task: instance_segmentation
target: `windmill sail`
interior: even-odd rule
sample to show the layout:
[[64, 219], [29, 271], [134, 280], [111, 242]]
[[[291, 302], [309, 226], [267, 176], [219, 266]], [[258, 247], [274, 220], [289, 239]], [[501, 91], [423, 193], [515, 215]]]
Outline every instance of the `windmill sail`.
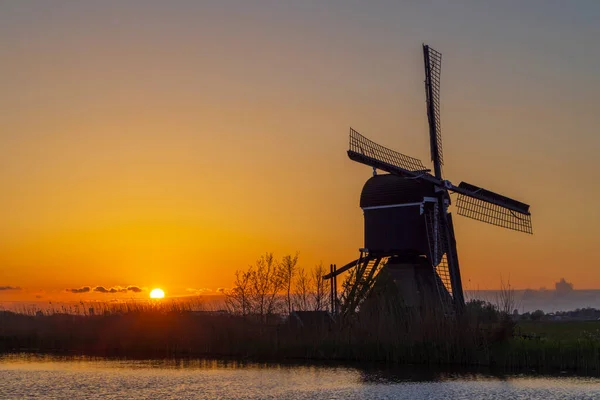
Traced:
[[408, 176], [412, 176], [411, 172], [425, 172], [427, 170], [420, 160], [389, 149], [370, 140], [350, 127], [349, 146], [350, 144], [348, 153], [350, 158], [354, 160], [383, 170], [388, 170], [384, 168], [380, 168], [381, 165], [386, 165], [398, 168], [399, 172], [403, 171], [408, 172]]
[[439, 278], [438, 282], [438, 290], [440, 294], [446, 290], [452, 296], [452, 288], [446, 255], [447, 251], [447, 241], [443, 233], [441, 228], [439, 208], [436, 201], [424, 209], [425, 223], [429, 246], [429, 259], [435, 272]]
[[425, 86], [426, 92], [427, 112], [430, 131], [430, 143], [431, 159], [434, 164], [436, 177], [441, 179], [441, 167], [443, 164], [443, 156], [441, 132], [440, 105], [440, 88], [441, 68], [442, 54], [427, 45], [423, 45], [425, 72]]
[[424, 214], [427, 234], [430, 248], [429, 257], [436, 279], [437, 290], [442, 304], [447, 304], [446, 298], [449, 296], [453, 299], [455, 305], [460, 306], [464, 304], [464, 298], [457, 255], [451, 216], [437, 203], [432, 203], [424, 210]]
[[465, 182], [461, 182], [458, 187], [453, 187], [453, 190], [458, 193], [457, 206], [458, 214], [467, 217], [501, 227], [521, 232], [532, 234], [531, 215], [529, 211], [529, 205]]

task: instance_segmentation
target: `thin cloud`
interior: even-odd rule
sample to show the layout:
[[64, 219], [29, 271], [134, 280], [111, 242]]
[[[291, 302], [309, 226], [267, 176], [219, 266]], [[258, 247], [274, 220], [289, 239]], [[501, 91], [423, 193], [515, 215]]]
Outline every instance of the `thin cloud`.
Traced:
[[77, 289], [66, 289], [67, 292], [74, 293], [87, 293], [91, 291], [91, 289], [89, 286], [85, 286]]
[[116, 287], [110, 288], [108, 289], [102, 286], [98, 286], [93, 289], [94, 292], [105, 293], [112, 293], [110, 294], [118, 293], [122, 293], [127, 292], [127, 289]]
[[21, 290], [21, 287], [11, 286], [0, 286], [0, 291], [18, 290]]
[[186, 291], [190, 293], [192, 293], [198, 295], [208, 294], [213, 292], [213, 290], [209, 288], [187, 288]]
[[107, 294], [126, 293], [128, 292], [139, 293], [144, 290], [137, 286], [129, 286], [125, 288], [118, 286], [112, 287], [96, 286], [92, 288], [91, 286], [84, 286], [84, 287], [73, 289], [66, 289], [67, 292], [74, 293], [86, 293], [91, 292]]

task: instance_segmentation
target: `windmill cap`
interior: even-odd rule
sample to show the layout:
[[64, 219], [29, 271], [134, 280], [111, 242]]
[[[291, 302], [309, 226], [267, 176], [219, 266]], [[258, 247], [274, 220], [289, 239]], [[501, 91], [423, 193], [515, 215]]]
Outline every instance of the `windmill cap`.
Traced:
[[423, 197], [435, 197], [435, 192], [434, 185], [420, 180], [402, 178], [396, 175], [388, 174], [384, 174], [374, 176], [367, 180], [361, 192], [360, 203], [360, 208], [400, 204], [415, 203], [423, 201]]

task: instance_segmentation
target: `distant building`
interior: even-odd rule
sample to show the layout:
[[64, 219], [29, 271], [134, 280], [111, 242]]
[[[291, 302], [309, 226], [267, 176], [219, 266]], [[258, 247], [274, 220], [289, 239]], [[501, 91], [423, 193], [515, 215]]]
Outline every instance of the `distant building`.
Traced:
[[562, 294], [569, 293], [573, 291], [573, 284], [568, 282], [563, 278], [562, 277], [560, 281], [555, 283], [555, 289], [557, 294]]

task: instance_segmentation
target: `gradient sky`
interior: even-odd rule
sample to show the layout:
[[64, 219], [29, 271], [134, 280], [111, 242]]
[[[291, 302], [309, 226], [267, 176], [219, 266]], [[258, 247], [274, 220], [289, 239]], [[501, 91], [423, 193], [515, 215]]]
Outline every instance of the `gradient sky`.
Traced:
[[463, 280], [466, 289], [497, 288], [502, 278], [516, 288], [550, 287], [563, 276], [578, 288], [600, 288], [597, 250], [600, 235], [599, 200], [600, 137], [596, 118], [600, 88], [600, 1], [465, 2], [329, 1], [101, 1], [0, 1], [0, 285], [22, 288], [0, 291], [0, 300], [65, 297], [65, 289], [89, 285], [161, 287], [171, 294], [185, 293], [186, 288], [230, 287], [234, 271], [248, 265], [267, 250], [279, 256], [299, 251], [301, 264], [309, 268], [320, 261], [341, 265], [357, 257], [363, 234], [359, 195], [372, 170], [349, 160], [346, 155], [349, 125], [376, 141], [429, 163], [421, 46], [424, 41], [442, 52], [442, 120], [446, 177], [456, 183], [465, 180], [531, 204], [535, 236], [523, 235], [457, 216], [456, 225]]

